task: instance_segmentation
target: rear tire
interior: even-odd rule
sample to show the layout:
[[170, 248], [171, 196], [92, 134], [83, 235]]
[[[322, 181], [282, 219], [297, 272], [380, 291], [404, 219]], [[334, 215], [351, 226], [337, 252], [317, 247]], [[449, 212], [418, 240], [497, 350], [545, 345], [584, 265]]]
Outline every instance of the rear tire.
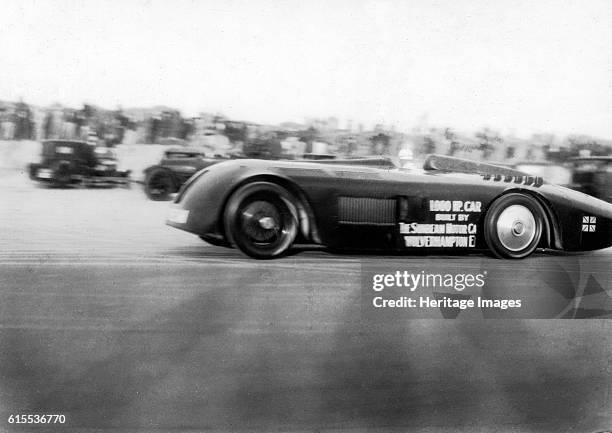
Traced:
[[294, 197], [286, 190], [278, 185], [267, 182], [256, 182], [242, 186], [230, 197], [224, 212], [224, 225], [226, 238], [244, 254], [257, 259], [271, 259], [281, 256], [286, 253], [293, 243], [298, 233], [298, 220]]
[[539, 245], [545, 225], [544, 209], [533, 197], [519, 193], [510, 193], [495, 200], [488, 210], [484, 222], [484, 230], [485, 240], [490, 250], [498, 258], [518, 259], [525, 258], [533, 253]]

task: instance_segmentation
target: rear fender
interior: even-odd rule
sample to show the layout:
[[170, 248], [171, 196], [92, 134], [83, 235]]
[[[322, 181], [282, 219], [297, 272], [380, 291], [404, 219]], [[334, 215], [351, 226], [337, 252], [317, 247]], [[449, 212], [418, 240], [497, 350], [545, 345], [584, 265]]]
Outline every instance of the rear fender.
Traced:
[[545, 227], [546, 239], [540, 242], [540, 246], [559, 250], [563, 249], [561, 237], [560, 227], [557, 216], [551, 203], [543, 196], [537, 192], [532, 190], [519, 188], [512, 188], [505, 191], [494, 199], [491, 203], [502, 196], [512, 193], [518, 193], [528, 195], [535, 199], [539, 204], [544, 212], [545, 217], [544, 221], [546, 226]]

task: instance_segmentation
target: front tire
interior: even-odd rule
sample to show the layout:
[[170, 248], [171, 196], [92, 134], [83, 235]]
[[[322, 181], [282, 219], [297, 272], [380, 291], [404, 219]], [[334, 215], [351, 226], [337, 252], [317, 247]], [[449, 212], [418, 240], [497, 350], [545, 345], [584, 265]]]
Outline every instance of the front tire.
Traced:
[[170, 174], [166, 170], [160, 169], [154, 169], [146, 176], [145, 185], [145, 192], [148, 198], [155, 201], [166, 201], [170, 199], [170, 194], [176, 192], [174, 182]]
[[294, 197], [286, 190], [278, 185], [267, 182], [256, 182], [242, 186], [230, 197], [224, 212], [224, 226], [227, 239], [235, 246], [245, 254], [256, 259], [270, 259], [278, 257], [286, 253], [293, 243], [298, 233], [298, 220]]
[[495, 200], [487, 212], [484, 222], [484, 230], [485, 240], [492, 253], [499, 258], [518, 259], [524, 258], [532, 254], [539, 245], [544, 227], [544, 212], [541, 205], [532, 197], [518, 193], [510, 193]]
[[30, 179], [33, 180], [37, 180], [37, 173], [38, 169], [41, 167], [41, 164], [40, 164], [33, 163], [28, 166], [28, 174]]

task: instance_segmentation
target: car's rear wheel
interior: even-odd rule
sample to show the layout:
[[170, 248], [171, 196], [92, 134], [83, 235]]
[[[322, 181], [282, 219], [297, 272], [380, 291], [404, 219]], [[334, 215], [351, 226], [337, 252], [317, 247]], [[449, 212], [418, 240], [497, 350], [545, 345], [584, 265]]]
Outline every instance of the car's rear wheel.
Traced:
[[160, 169], [155, 169], [148, 174], [145, 180], [145, 192], [148, 198], [155, 201], [162, 201], [170, 199], [170, 194], [177, 192], [172, 178], [167, 171]]
[[494, 255], [501, 258], [517, 259], [524, 258], [532, 254], [539, 245], [544, 226], [544, 213], [540, 204], [532, 197], [518, 193], [510, 193], [495, 200], [487, 212], [484, 222], [484, 233], [486, 242], [489, 248]]
[[298, 233], [298, 221], [294, 197], [286, 190], [278, 185], [267, 182], [255, 182], [239, 188], [230, 198], [224, 212], [224, 227], [228, 240], [245, 254], [258, 259], [269, 259], [281, 256], [289, 250]]

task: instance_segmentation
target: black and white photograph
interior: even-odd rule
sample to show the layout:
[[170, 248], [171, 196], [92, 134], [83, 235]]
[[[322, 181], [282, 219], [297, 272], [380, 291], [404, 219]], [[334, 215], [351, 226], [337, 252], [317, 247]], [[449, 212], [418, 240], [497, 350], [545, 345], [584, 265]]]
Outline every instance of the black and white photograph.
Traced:
[[141, 433], [184, 432], [603, 433], [612, 431], [612, 4], [607, 0], [311, 0], [0, 0], [0, 432]]

